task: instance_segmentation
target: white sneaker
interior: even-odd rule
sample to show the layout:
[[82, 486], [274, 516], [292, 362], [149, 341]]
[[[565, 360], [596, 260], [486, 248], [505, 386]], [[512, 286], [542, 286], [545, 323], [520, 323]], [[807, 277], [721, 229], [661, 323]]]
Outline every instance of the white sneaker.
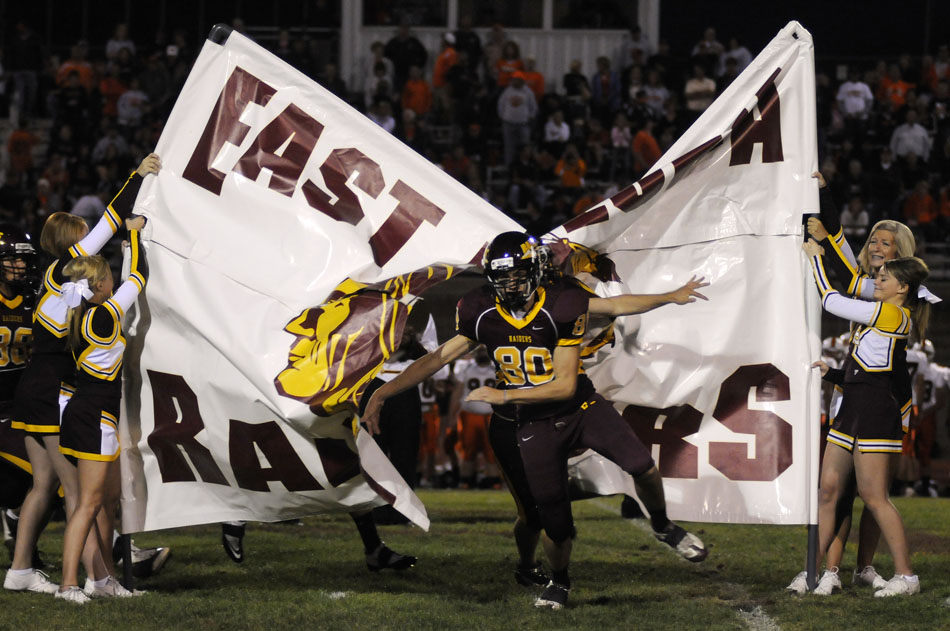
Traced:
[[807, 571], [802, 571], [795, 576], [790, 584], [785, 589], [798, 595], [803, 595], [808, 591], [807, 582]]
[[816, 595], [825, 596], [830, 595], [835, 592], [841, 590], [842, 586], [838, 573], [838, 568], [836, 567], [830, 569], [826, 569], [812, 593]]
[[858, 572], [857, 568], [854, 572], [852, 584], [860, 586], [871, 586], [875, 589], [882, 589], [888, 582], [880, 576], [872, 566], [868, 565]]
[[145, 591], [137, 590], [130, 591], [122, 585], [113, 576], [108, 576], [106, 585], [102, 587], [97, 587], [91, 578], [87, 577], [86, 582], [82, 590], [90, 598], [106, 597], [125, 598], [144, 595]]
[[706, 559], [708, 555], [708, 551], [701, 540], [693, 534], [688, 532], [677, 524], [670, 522], [664, 531], [660, 532], [654, 531], [654, 536], [660, 541], [668, 545], [685, 559], [691, 562], [700, 562]]
[[4, 589], [15, 591], [28, 591], [51, 594], [58, 591], [59, 585], [52, 583], [46, 574], [40, 570], [32, 569], [29, 574], [21, 575], [16, 575], [12, 573], [12, 569], [7, 571], [3, 585]]
[[80, 605], [87, 603], [91, 599], [77, 586], [71, 586], [63, 590], [57, 590], [54, 594], [54, 598], [68, 601]]
[[902, 575], [895, 575], [892, 579], [888, 580], [883, 588], [874, 593], [874, 597], [888, 597], [898, 595], [911, 595], [920, 592], [920, 583], [918, 577], [915, 575], [911, 577], [906, 577]]

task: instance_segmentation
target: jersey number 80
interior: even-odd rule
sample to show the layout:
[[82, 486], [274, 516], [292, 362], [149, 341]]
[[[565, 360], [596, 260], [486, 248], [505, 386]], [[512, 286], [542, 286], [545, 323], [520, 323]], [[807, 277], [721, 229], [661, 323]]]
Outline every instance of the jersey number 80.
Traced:
[[506, 382], [510, 385], [515, 387], [527, 385], [537, 386], [549, 382], [553, 377], [553, 365], [552, 354], [547, 348], [539, 347], [529, 347], [521, 350], [513, 346], [504, 346], [494, 349], [494, 360]]

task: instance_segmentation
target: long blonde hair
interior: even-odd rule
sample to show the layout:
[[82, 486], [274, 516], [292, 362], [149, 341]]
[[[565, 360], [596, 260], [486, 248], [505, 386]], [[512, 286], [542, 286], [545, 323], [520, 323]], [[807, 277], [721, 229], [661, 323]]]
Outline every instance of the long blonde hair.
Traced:
[[[89, 283], [90, 288], [107, 279], [111, 273], [108, 263], [101, 255], [75, 257], [64, 266], [63, 274], [73, 282], [77, 282], [84, 279]], [[67, 322], [68, 342], [71, 349], [76, 349], [81, 338], [82, 319], [90, 304], [84, 299], [77, 307], [68, 309]]]
[[929, 269], [924, 261], [916, 257], [904, 257], [885, 262], [882, 267], [895, 277], [899, 282], [908, 286], [908, 292], [904, 300], [903, 306], [910, 310], [911, 314], [914, 340], [922, 342], [925, 338], [926, 329], [929, 321], [931, 305], [927, 300], [918, 297], [918, 290], [922, 283], [929, 275]]
[[67, 256], [69, 248], [79, 242], [83, 234], [88, 228], [85, 220], [78, 216], [63, 212], [54, 212], [47, 219], [42, 230], [40, 238], [40, 247], [55, 258], [59, 259]]
[[894, 233], [897, 253], [895, 258], [913, 257], [916, 249], [915, 237], [909, 227], [900, 222], [892, 220], [880, 220], [872, 227], [867, 240], [857, 257], [858, 264], [861, 272], [873, 277], [875, 271], [870, 264], [869, 244], [874, 234], [879, 230], [884, 230]]

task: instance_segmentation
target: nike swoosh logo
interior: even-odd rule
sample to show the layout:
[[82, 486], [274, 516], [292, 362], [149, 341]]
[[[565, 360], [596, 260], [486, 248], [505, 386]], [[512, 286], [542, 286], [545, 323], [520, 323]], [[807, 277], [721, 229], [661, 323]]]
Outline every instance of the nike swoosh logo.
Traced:
[[530, 440], [535, 436], [533, 434], [532, 436], [524, 437], [522, 437], [522, 442], [526, 442]]
[[534, 327], [533, 325], [532, 330], [538, 331], [543, 330], [544, 327], [542, 326]]

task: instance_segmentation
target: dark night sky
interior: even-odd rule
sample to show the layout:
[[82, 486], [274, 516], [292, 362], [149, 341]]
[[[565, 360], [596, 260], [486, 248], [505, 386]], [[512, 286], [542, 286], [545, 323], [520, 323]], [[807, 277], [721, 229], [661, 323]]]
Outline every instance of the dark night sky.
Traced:
[[770, 2], [751, 0], [661, 0], [660, 36], [667, 39], [676, 51], [691, 50], [706, 26], [716, 26], [718, 39], [725, 44], [730, 36], [735, 35], [755, 54], [790, 20], [797, 20], [812, 34], [817, 58], [876, 57], [893, 57], [906, 51], [916, 56], [923, 54], [929, 35], [929, 51], [934, 52], [938, 44], [950, 42], [950, 3], [941, 0], [869, 1], [848, 0], [836, 1], [777, 0]]

